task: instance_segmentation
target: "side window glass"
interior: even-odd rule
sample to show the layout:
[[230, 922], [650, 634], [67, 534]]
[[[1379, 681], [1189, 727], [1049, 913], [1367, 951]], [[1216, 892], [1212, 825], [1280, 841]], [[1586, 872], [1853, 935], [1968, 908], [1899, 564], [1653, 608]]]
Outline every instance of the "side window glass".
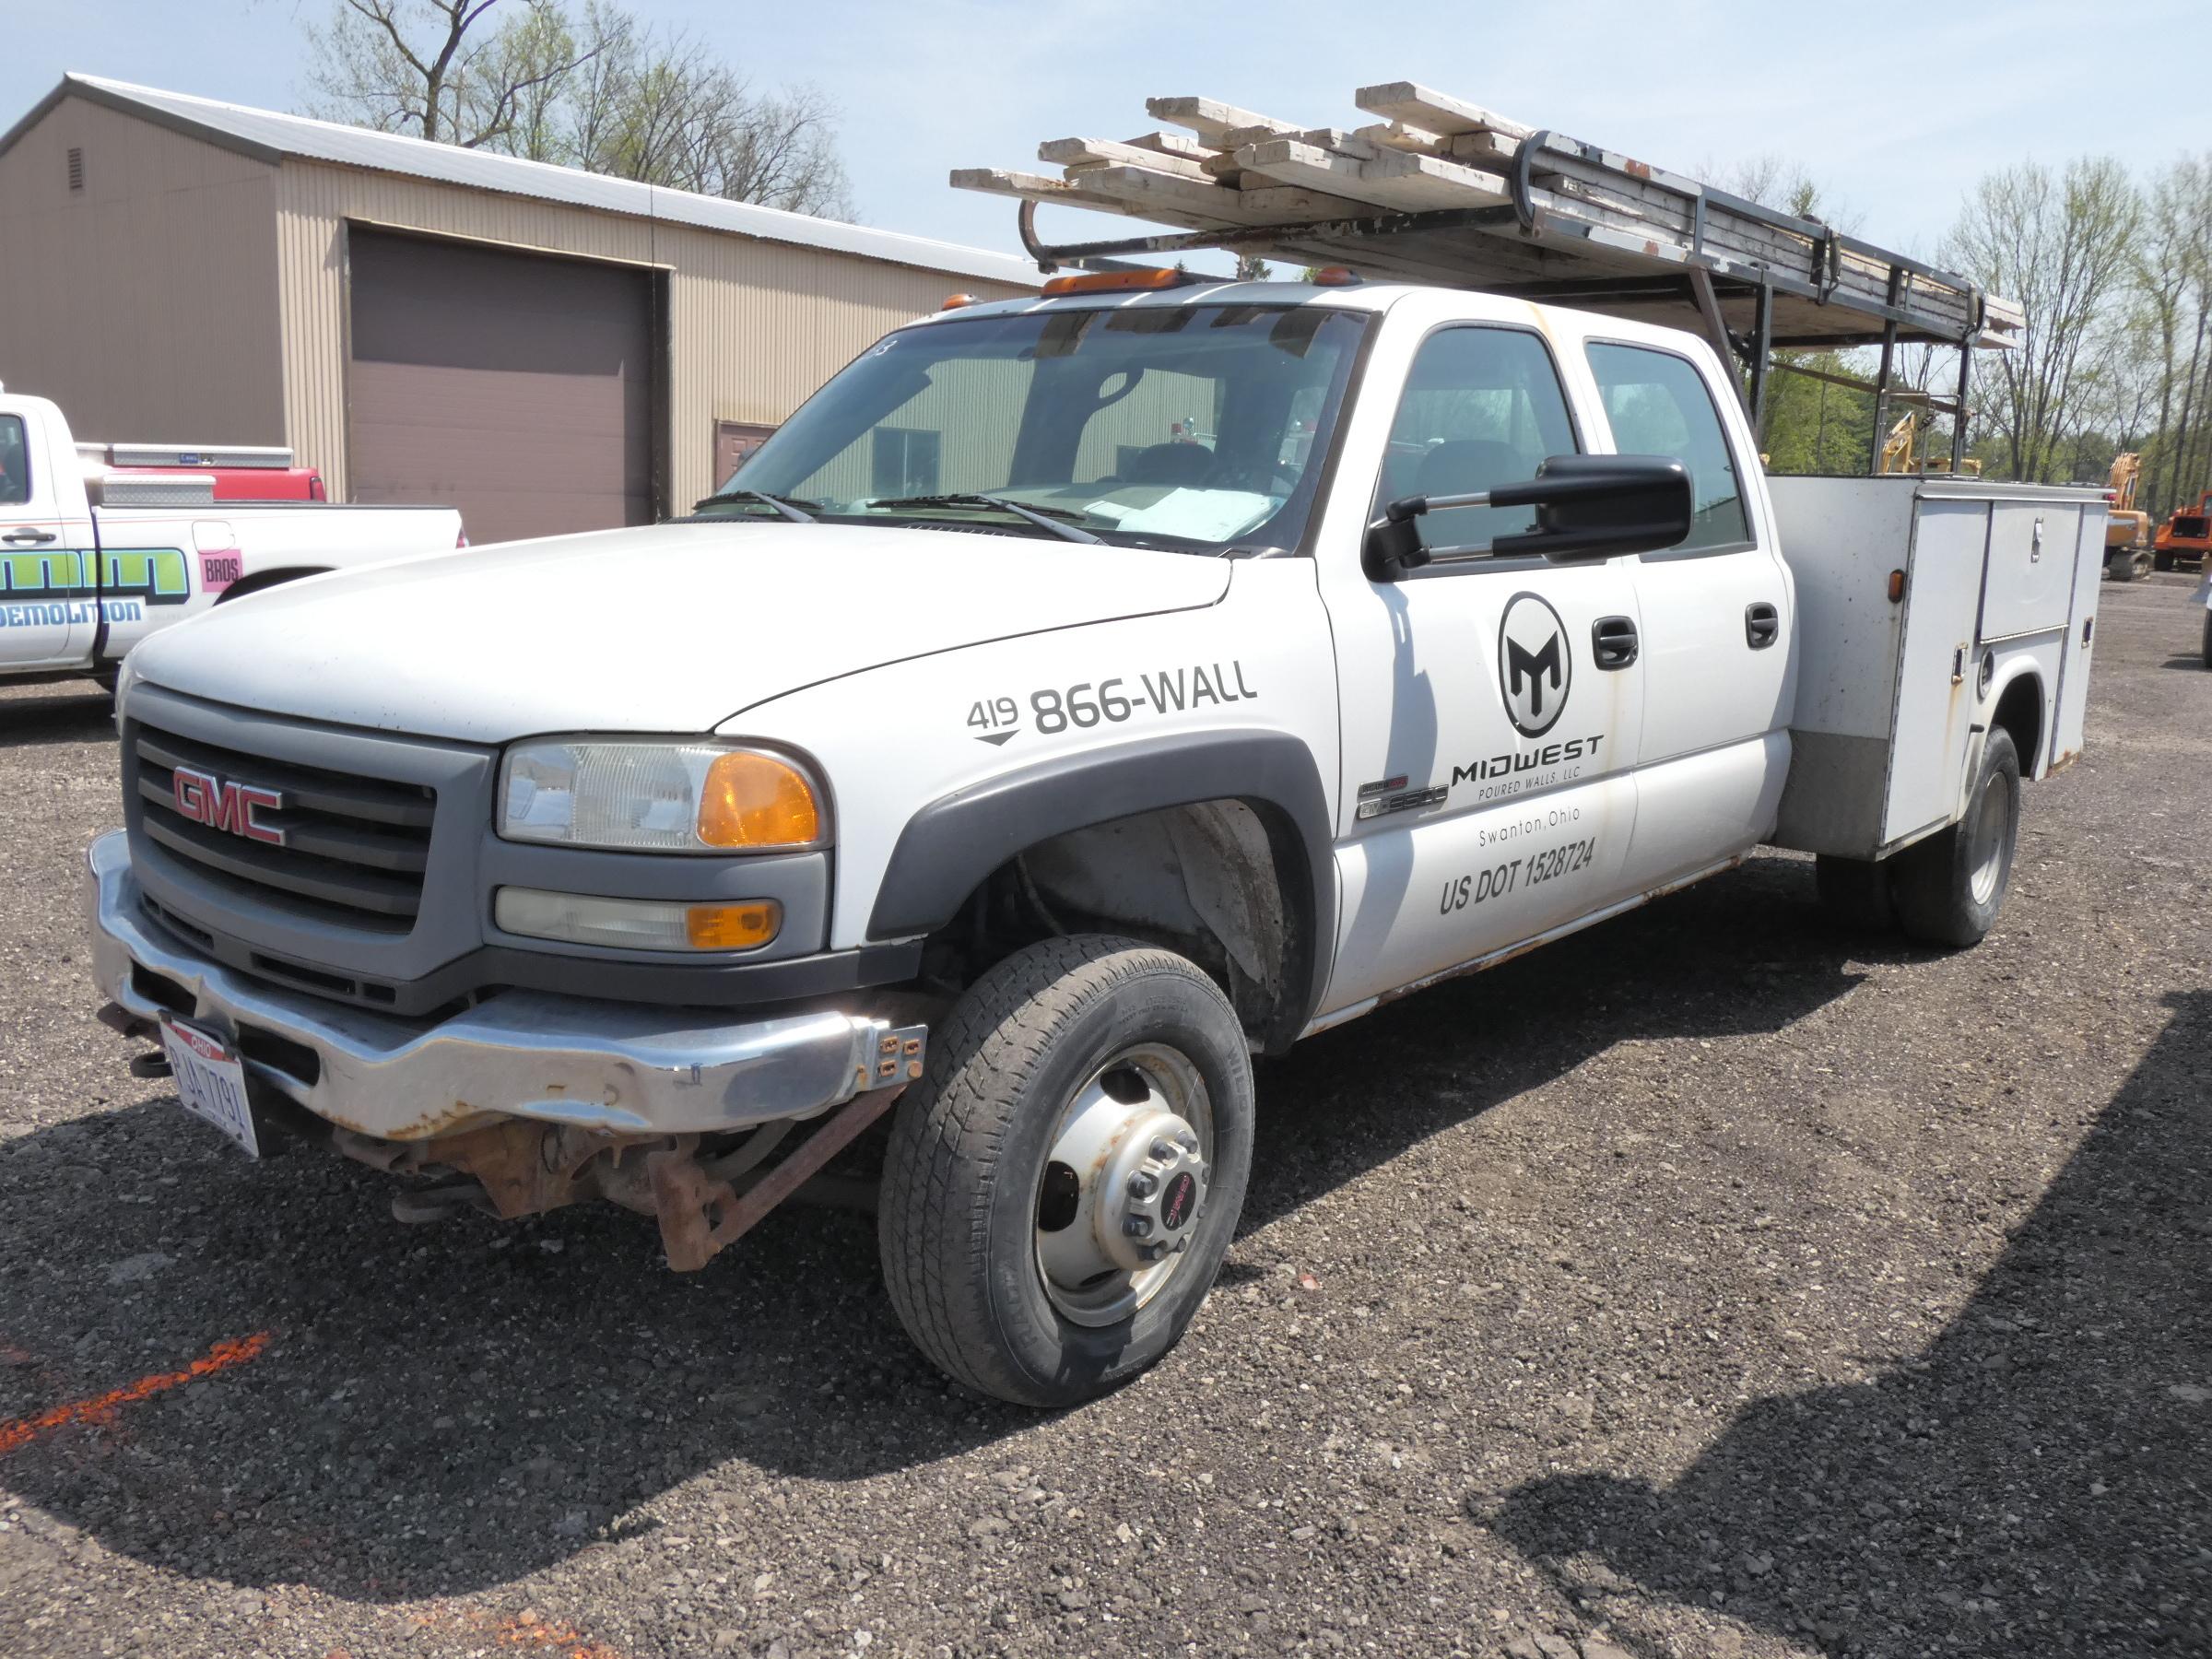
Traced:
[[[1465, 325], [1430, 335], [1418, 349], [1395, 416], [1377, 494], [1375, 514], [1391, 500], [1415, 495], [1445, 496], [1476, 492], [1532, 478], [1547, 455], [1574, 453], [1576, 444], [1563, 390], [1547, 349], [1535, 335], [1513, 329]], [[1486, 548], [1498, 536], [1533, 528], [1534, 509], [1470, 507], [1431, 511], [1416, 521], [1424, 547]]]
[[1623, 345], [1593, 343], [1586, 350], [1619, 453], [1668, 455], [1681, 460], [1692, 477], [1695, 515], [1690, 535], [1675, 551], [1699, 551], [1742, 544], [1750, 540], [1739, 479], [1709, 387], [1690, 362], [1670, 353]]
[[29, 499], [30, 474], [25, 422], [19, 416], [0, 416], [0, 506], [22, 504]]

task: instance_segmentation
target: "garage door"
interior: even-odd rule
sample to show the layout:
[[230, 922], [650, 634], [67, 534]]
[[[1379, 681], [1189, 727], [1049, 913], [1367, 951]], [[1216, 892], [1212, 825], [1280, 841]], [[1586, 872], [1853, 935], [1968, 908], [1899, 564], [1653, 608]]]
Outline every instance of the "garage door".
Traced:
[[653, 517], [652, 363], [649, 292], [645, 275], [619, 268], [354, 229], [350, 237], [349, 448], [352, 496], [359, 501], [453, 504], [462, 510], [471, 542], [481, 543], [647, 523]]

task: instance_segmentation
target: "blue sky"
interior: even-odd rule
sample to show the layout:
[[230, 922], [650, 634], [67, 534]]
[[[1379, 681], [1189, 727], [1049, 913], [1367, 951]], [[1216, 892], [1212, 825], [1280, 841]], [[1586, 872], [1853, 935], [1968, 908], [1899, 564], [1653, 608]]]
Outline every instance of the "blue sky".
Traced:
[[[1034, 166], [1034, 144], [1053, 136], [1124, 137], [1147, 129], [1147, 95], [1199, 93], [1311, 124], [1360, 124], [1350, 96], [1359, 85], [1411, 78], [1524, 120], [1689, 172], [1771, 153], [1807, 169], [1862, 236], [1907, 252], [1931, 253], [1976, 176], [2029, 157], [2056, 162], [2088, 149], [2117, 153], [2141, 171], [2189, 147], [2212, 148], [2212, 102], [2159, 94], [2158, 65], [2212, 62], [2212, 6], [2204, 0], [2132, 0], [2120, 34], [2083, 31], [2097, 14], [2073, 0], [1969, 1], [1919, 11], [1718, 0], [1677, 5], [1598, 0], [1570, 6], [1464, 4], [1385, 28], [1368, 21], [1384, 8], [1280, 0], [1265, 6], [1136, 0], [1075, 6], [990, 0], [819, 0], [809, 6], [634, 0], [641, 15], [685, 28], [764, 84], [810, 79], [843, 106], [841, 137], [860, 218], [874, 225], [1015, 252], [1011, 205], [947, 189], [953, 166]], [[309, 31], [329, 10], [320, 0], [6, 0], [0, 26], [0, 129], [10, 124], [70, 68], [275, 109], [299, 106]], [[1111, 233], [1111, 221], [1047, 213], [1045, 234], [1068, 240]], [[2133, 59], [2124, 69], [2107, 61], [2116, 44]]]

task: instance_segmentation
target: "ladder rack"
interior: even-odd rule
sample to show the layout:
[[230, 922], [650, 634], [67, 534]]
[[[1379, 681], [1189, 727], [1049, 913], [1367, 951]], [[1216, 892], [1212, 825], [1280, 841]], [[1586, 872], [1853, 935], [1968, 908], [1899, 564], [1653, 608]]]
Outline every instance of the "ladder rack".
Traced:
[[[1171, 128], [1124, 141], [1065, 137], [1041, 145], [1040, 159], [1061, 167], [1059, 177], [994, 169], [955, 171], [953, 185], [1019, 200], [1021, 241], [1042, 270], [1102, 258], [1220, 248], [1316, 265], [1342, 265], [1371, 276], [1481, 289], [1694, 329], [1742, 364], [1747, 406], [1761, 420], [1774, 348], [1880, 347], [1877, 429], [1897, 345], [1931, 342], [1960, 351], [1957, 418], [1963, 428], [1972, 348], [2008, 346], [2025, 322], [2020, 308], [1949, 272], [1608, 149], [1523, 124], [1409, 81], [1359, 88], [1353, 102], [1381, 121], [1349, 130], [1302, 125], [1196, 96], [1149, 99], [1147, 112]], [[1036, 207], [1051, 202], [1176, 227], [1176, 231], [1052, 246], [1037, 236]]]

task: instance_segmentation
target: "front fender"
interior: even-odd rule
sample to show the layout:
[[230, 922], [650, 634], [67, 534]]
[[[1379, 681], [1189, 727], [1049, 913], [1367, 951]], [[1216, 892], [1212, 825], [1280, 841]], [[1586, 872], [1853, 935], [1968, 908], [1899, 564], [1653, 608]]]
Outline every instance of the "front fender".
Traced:
[[898, 837], [877, 895], [867, 932], [874, 940], [896, 939], [935, 931], [951, 921], [961, 904], [991, 873], [1017, 854], [1062, 834], [1157, 809], [1233, 798], [1253, 808], [1267, 826], [1287, 901], [1300, 912], [1309, 1014], [1325, 985], [1336, 911], [1332, 820], [1324, 782], [1306, 744], [1281, 732], [1219, 730], [1159, 736], [1052, 758], [947, 794], [918, 809]]

